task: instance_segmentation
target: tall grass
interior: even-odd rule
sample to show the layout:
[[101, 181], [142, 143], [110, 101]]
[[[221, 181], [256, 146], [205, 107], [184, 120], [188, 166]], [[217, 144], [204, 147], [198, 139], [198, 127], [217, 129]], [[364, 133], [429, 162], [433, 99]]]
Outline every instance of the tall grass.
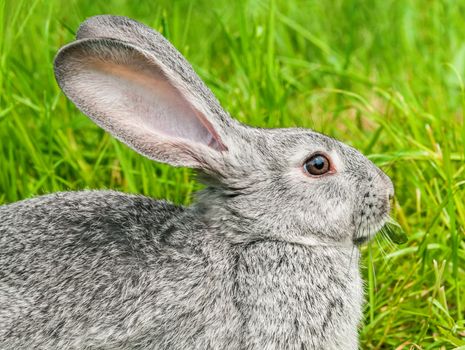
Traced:
[[363, 251], [363, 272], [366, 278], [367, 299], [364, 322], [361, 328], [361, 346], [365, 349], [440, 349], [465, 348], [465, 200], [465, 126], [464, 122], [465, 80], [465, 3], [454, 1], [337, 0], [253, 1], [115, 1], [0, 0], [0, 204], [54, 191], [90, 188], [108, 188], [140, 193], [188, 205], [197, 186], [190, 170], [172, 168], [146, 160], [98, 129], [61, 94], [54, 80], [52, 62], [58, 48], [71, 40], [79, 23], [90, 15], [109, 13], [133, 17], [162, 32], [191, 62], [229, 112], [241, 121], [257, 126], [276, 127], [302, 126], [316, 129], [344, 141], [363, 151], [392, 177], [396, 190], [396, 203], [392, 214], [409, 235], [409, 242], [399, 247], [381, 236]]

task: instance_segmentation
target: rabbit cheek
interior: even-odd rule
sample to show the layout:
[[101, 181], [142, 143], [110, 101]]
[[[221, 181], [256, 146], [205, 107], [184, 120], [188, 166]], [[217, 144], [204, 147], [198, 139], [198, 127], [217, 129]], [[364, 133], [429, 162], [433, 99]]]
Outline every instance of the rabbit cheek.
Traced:
[[312, 236], [322, 240], [324, 243], [333, 242], [350, 241], [353, 230], [353, 223], [352, 216], [354, 199], [353, 193], [350, 189], [350, 182], [339, 176], [327, 176], [320, 178], [311, 178], [302, 174], [301, 168], [296, 168], [287, 175], [285, 183], [292, 184], [292, 186], [288, 186], [284, 192], [289, 195], [282, 202], [281, 208], [285, 208], [290, 203], [299, 203], [299, 206], [294, 206], [283, 215], [281, 222], [292, 222], [292, 226], [298, 226], [302, 236]]
[[343, 189], [343, 186], [338, 186], [333, 184], [329, 184], [315, 194], [314, 201], [316, 205], [309, 208], [306, 217], [307, 223], [313, 234], [333, 241], [340, 242], [350, 240], [351, 234], [349, 233], [354, 231], [350, 213], [354, 212], [352, 202], [350, 195]]
[[347, 213], [350, 207], [348, 202], [337, 199], [333, 200], [329, 200], [324, 204], [326, 216], [327, 216], [326, 225], [330, 224], [330, 226], [340, 227], [342, 225], [346, 226], [347, 222]]

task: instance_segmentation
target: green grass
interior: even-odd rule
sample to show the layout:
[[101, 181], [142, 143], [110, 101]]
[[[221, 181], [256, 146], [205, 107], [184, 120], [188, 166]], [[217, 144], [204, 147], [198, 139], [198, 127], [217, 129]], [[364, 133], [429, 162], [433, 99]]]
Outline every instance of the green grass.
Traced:
[[188, 59], [231, 114], [243, 122], [258, 126], [275, 127], [303, 126], [313, 128], [351, 144], [365, 153], [392, 177], [396, 190], [396, 203], [392, 215], [403, 227], [410, 239], [405, 245], [396, 245], [381, 237], [363, 250], [367, 297], [364, 322], [360, 331], [362, 349], [465, 349], [465, 128], [464, 119], [465, 95], [465, 38], [464, 3], [456, 1], [335, 0], [285, 1], [116, 1], [0, 0], [0, 204], [54, 191], [93, 188], [108, 188], [140, 193], [184, 204], [190, 203], [192, 192], [199, 188], [191, 170], [170, 168], [144, 159], [100, 130], [61, 94], [54, 79], [51, 62], [58, 48], [73, 39], [73, 33], [82, 19], [95, 14], [110, 13], [133, 17], [162, 32]]

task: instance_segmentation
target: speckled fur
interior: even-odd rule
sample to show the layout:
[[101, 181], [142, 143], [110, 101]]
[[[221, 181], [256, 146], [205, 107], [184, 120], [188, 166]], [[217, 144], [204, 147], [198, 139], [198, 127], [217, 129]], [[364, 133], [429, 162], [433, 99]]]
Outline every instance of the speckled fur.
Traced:
[[[227, 148], [223, 153], [210, 150], [194, 156], [202, 180], [207, 185], [191, 207], [182, 207], [145, 197], [110, 191], [90, 191], [57, 193], [0, 206], [0, 349], [357, 349], [363, 294], [362, 282], [358, 270], [358, 249], [354, 242], [372, 237], [385, 221], [389, 211], [389, 197], [393, 191], [391, 182], [378, 168], [356, 150], [324, 135], [305, 129], [260, 129], [244, 126], [231, 119], [182, 57], [163, 37], [137, 22], [121, 17], [99, 16], [87, 20], [79, 29], [77, 46], [97, 43], [102, 50], [126, 47], [113, 40], [124, 40], [156, 57], [170, 69], [169, 76], [179, 88], [188, 87]], [[339, 169], [336, 174], [313, 179], [302, 172], [302, 163], [316, 151], [330, 155]], [[92, 104], [76, 104], [99, 124], [145, 155], [152, 151], [144, 146], [138, 147], [114, 126], [109, 126], [92, 113]], [[162, 144], [167, 154], [149, 153], [156, 159], [178, 165], [170, 152], [170, 145]], [[68, 72], [57, 62], [57, 78], [63, 88], [61, 75]], [[191, 154], [203, 149], [191, 148]]]

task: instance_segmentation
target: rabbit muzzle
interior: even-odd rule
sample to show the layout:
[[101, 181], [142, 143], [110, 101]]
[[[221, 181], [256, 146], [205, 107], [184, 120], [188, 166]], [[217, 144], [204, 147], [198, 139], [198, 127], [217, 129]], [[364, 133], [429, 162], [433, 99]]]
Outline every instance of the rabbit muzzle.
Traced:
[[360, 190], [359, 203], [355, 212], [355, 225], [356, 229], [352, 240], [355, 245], [360, 245], [369, 241], [385, 224], [389, 217], [391, 207], [390, 203], [394, 195], [394, 188], [392, 182], [388, 176], [378, 168], [374, 168], [376, 169], [374, 176], [369, 177], [368, 183], [363, 184], [363, 186]]

